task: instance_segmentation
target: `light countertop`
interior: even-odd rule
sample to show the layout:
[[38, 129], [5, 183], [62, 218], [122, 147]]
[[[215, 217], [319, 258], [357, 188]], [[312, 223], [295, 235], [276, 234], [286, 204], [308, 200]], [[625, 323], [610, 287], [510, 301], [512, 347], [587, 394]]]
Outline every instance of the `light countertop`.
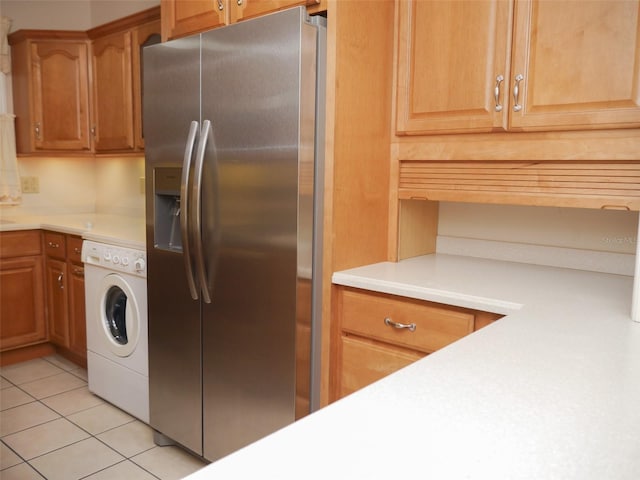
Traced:
[[74, 214], [42, 215], [21, 215], [13, 216], [3, 215], [0, 221], [0, 232], [5, 231], [36, 229], [52, 230], [59, 232], [81, 236], [82, 238], [99, 242], [142, 250], [146, 249], [145, 219], [140, 217], [87, 213], [76, 213]]
[[293, 479], [387, 479], [391, 478], [484, 479], [640, 479], [640, 325], [630, 319], [633, 278], [625, 276], [440, 254], [392, 263], [382, 263], [333, 274], [334, 283], [505, 314], [504, 318], [347, 397], [191, 475], [188, 480], [266, 478]]

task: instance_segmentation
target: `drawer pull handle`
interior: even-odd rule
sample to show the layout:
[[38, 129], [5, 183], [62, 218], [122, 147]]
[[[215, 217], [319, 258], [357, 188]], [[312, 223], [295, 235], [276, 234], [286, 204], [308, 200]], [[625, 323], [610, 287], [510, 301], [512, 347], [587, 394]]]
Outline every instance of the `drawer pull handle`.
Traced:
[[406, 324], [395, 322], [388, 317], [387, 316], [384, 320], [385, 325], [398, 329], [407, 329], [412, 332], [416, 331], [416, 323]]
[[50, 241], [49, 240], [48, 245], [49, 247], [54, 248], [59, 248], [60, 245], [58, 243], [54, 243]]

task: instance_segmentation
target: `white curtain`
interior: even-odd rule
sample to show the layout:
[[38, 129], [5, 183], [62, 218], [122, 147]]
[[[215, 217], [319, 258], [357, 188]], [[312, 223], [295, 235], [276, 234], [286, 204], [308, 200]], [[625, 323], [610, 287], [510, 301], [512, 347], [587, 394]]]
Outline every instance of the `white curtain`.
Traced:
[[7, 78], [10, 73], [10, 54], [7, 36], [10, 30], [11, 20], [6, 17], [0, 17], [0, 204], [17, 204], [21, 202], [22, 196], [16, 153], [14, 115], [8, 112], [7, 85]]

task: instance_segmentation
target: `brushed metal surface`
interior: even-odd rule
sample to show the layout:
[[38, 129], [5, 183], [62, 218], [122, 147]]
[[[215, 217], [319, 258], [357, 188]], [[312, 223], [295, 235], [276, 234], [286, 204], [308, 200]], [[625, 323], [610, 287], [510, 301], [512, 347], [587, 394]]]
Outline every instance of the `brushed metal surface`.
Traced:
[[[212, 303], [203, 307], [203, 363], [204, 457], [215, 460], [294, 421], [296, 397], [296, 320], [310, 324], [310, 300], [297, 297], [310, 294], [310, 289], [298, 289], [298, 272], [311, 269], [313, 214], [313, 187], [315, 84], [315, 28], [303, 24], [304, 9], [297, 9], [224, 28], [224, 36], [214, 31], [202, 35], [203, 119], [211, 120], [212, 134], [208, 154], [203, 183], [203, 235]], [[298, 337], [298, 344], [311, 344], [307, 328], [305, 338]], [[310, 361], [306, 358], [304, 376], [308, 382]], [[297, 312], [300, 302], [309, 307]]]
[[[154, 233], [155, 211], [154, 201], [156, 190], [154, 183], [156, 169], [167, 167], [181, 168], [190, 125], [193, 120], [199, 121], [200, 113], [199, 85], [200, 79], [199, 56], [199, 36], [145, 48], [144, 65], [144, 100], [145, 154], [147, 237], [149, 346], [150, 426], [197, 453], [202, 455], [201, 339], [200, 302], [192, 300], [188, 289], [182, 252], [160, 249]], [[170, 191], [167, 185], [162, 185], [164, 193]]]
[[[294, 421], [309, 412], [312, 362], [312, 266], [314, 215], [317, 27], [307, 24], [305, 8], [296, 8], [149, 48], [145, 55], [145, 137], [147, 144], [147, 239], [149, 255], [149, 295], [151, 427], [211, 461], [216, 460]], [[153, 175], [156, 168], [181, 166], [189, 125], [192, 120], [212, 122], [202, 170], [201, 224], [205, 274], [201, 282], [211, 298], [210, 304], [190, 300], [181, 252], [154, 247]]]

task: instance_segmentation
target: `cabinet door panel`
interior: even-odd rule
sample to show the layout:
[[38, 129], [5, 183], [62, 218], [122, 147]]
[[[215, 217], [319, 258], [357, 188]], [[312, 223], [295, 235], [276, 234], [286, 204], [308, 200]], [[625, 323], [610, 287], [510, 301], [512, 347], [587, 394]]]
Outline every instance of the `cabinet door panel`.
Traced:
[[608, 126], [628, 127], [640, 125], [640, 67], [639, 63], [640, 35], [639, 0], [577, 2], [572, 0], [564, 1], [516, 0], [512, 79], [520, 73], [523, 77], [520, 86], [520, 102], [522, 109], [518, 112], [511, 110], [510, 127], [523, 130], [550, 129], [578, 129], [601, 128]]
[[[345, 289], [343, 293], [342, 316], [342, 329], [372, 338], [426, 352], [434, 352], [472, 332], [474, 327], [474, 317], [472, 313], [451, 307], [441, 307], [434, 304], [381, 294], [367, 293], [354, 289]], [[404, 328], [399, 329], [385, 323], [385, 319], [399, 324], [414, 325], [415, 331]]]
[[[497, 109], [494, 92], [498, 75], [509, 79], [508, 46], [510, 42], [511, 8], [512, 3], [504, 0], [475, 0], [453, 1], [414, 0], [399, 2], [399, 15], [397, 99], [397, 134], [440, 133], [474, 131], [489, 131], [506, 127], [505, 109]], [[500, 83], [501, 90], [498, 100], [502, 105], [505, 101], [504, 83]]]
[[343, 336], [341, 340], [342, 352], [342, 362], [341, 366], [339, 396], [342, 397], [368, 385], [422, 358], [425, 355], [415, 352], [391, 347], [380, 343], [361, 340], [353, 337]]
[[234, 0], [231, 4], [235, 4], [231, 13], [232, 21], [237, 21], [262, 15], [279, 10], [299, 5], [315, 5], [319, 3], [319, 0]]
[[134, 119], [134, 138], [136, 149], [144, 149], [143, 120], [142, 104], [144, 92], [143, 91], [143, 65], [144, 47], [161, 42], [161, 30], [160, 21], [155, 21], [136, 27], [133, 31], [132, 46], [133, 72], [133, 97]]
[[46, 262], [47, 306], [48, 304], [48, 321], [50, 337], [51, 341], [61, 346], [68, 347], [69, 343], [68, 324], [68, 286], [66, 262], [59, 260], [48, 258]]
[[82, 263], [68, 263], [69, 277], [69, 349], [86, 359], [86, 324], [84, 282], [84, 269]]
[[44, 302], [43, 271], [43, 262], [40, 256], [32, 257], [3, 258], [0, 264], [0, 350], [26, 345], [46, 340], [47, 335]]
[[96, 151], [133, 149], [134, 144], [131, 39], [132, 35], [130, 31], [96, 39], [92, 44], [93, 92], [93, 101], [94, 105], [93, 120], [94, 143]]
[[161, 5], [162, 9], [163, 27], [163, 38], [166, 39], [176, 38], [217, 27], [227, 24], [227, 8], [228, 4], [227, 0], [162, 0]]
[[88, 60], [88, 48], [85, 42], [43, 42], [31, 43], [32, 81], [33, 114], [34, 123], [32, 132], [34, 148], [45, 150], [86, 150], [90, 149], [89, 128], [89, 113], [87, 64]]

